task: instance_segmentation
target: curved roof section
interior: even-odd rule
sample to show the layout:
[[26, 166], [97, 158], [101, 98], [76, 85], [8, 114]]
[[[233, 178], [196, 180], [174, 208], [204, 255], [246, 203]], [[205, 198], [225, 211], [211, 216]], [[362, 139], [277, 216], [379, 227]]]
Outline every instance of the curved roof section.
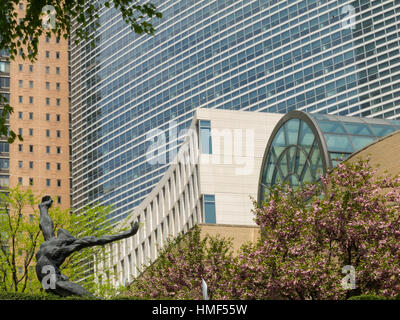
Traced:
[[400, 130], [395, 132], [377, 140], [365, 147], [352, 154], [347, 160], [351, 162], [355, 162], [359, 159], [364, 159], [369, 158], [370, 165], [376, 170], [376, 176], [378, 177], [389, 174], [390, 175], [396, 175], [400, 174]]
[[271, 135], [265, 151], [260, 174], [258, 200], [262, 200], [269, 187], [277, 183], [287, 182], [294, 187], [303, 183], [317, 181], [323, 173], [365, 146], [395, 131], [400, 129], [400, 121], [384, 119], [367, 118], [340, 116], [320, 114], [311, 114], [296, 110], [288, 113], [278, 122]]

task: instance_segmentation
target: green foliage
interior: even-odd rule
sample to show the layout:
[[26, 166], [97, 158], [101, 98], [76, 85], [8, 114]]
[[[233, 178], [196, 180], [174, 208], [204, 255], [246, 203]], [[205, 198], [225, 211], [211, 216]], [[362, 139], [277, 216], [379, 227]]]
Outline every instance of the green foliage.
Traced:
[[[62, 273], [68, 276], [70, 281], [78, 283], [91, 293], [102, 297], [109, 296], [114, 296], [119, 290], [119, 288], [114, 288], [109, 280], [104, 279], [101, 285], [96, 282], [94, 276], [95, 258], [97, 263], [103, 262], [103, 265], [108, 265], [106, 260], [110, 257], [104, 254], [104, 247], [100, 246], [94, 246], [78, 251], [71, 255], [61, 268]], [[78, 238], [89, 236], [100, 237], [104, 235], [112, 235], [116, 233], [107, 221], [107, 216], [112, 210], [111, 206], [106, 207], [96, 204], [90, 207], [88, 205], [79, 212], [74, 212], [70, 217], [67, 230], [75, 237]], [[110, 272], [106, 268], [103, 272]]]
[[[76, 238], [88, 236], [93, 236], [98, 237], [106, 234], [111, 233], [111, 226], [105, 223], [107, 214], [111, 211], [111, 207], [104, 207], [96, 205], [92, 207], [86, 207], [80, 212], [75, 213], [70, 216], [68, 231]], [[73, 281], [78, 279], [85, 275], [87, 269], [83, 263], [81, 262], [101, 250], [99, 247], [91, 247], [74, 253], [68, 262], [62, 269], [70, 278]]]
[[21, 135], [17, 134], [6, 125], [7, 119], [7, 117], [13, 113], [13, 109], [8, 102], [8, 101], [1, 93], [0, 96], [0, 111], [1, 109], [0, 118], [0, 136], [2, 136], [6, 137], [9, 143], [13, 143], [17, 137], [20, 141], [24, 141]]
[[35, 271], [33, 269], [34, 256], [38, 247], [42, 237], [39, 228], [39, 213], [37, 206], [39, 200], [30, 189], [23, 191], [17, 187], [0, 192], [0, 217], [0, 240], [1, 244], [0, 249], [0, 287], [2, 291], [13, 291], [38, 290], [40, 284], [36, 279]]
[[[27, 0], [24, 16], [18, 8], [19, 0], [4, 0], [0, 2], [0, 49], [8, 49], [10, 54], [10, 58], [14, 59], [19, 53], [23, 59], [35, 60], [38, 52], [39, 38], [44, 35], [49, 37], [53, 36], [68, 38], [71, 30], [72, 21], [76, 19], [78, 26], [74, 35], [74, 39], [78, 44], [80, 39], [90, 42], [94, 47], [94, 31], [100, 26], [99, 22], [99, 14], [104, 8], [100, 3], [88, 4], [84, 1], [78, 0], [65, 1], [51, 0]], [[121, 13], [122, 17], [131, 27], [134, 32], [140, 34], [153, 34], [155, 30], [150, 22], [145, 20], [155, 17], [160, 19], [163, 15], [157, 11], [155, 6], [151, 3], [140, 4], [133, 0], [114, 0], [103, 3], [107, 8], [112, 6]], [[54, 28], [45, 29], [42, 25], [43, 19], [46, 15], [52, 13], [43, 8], [46, 6], [52, 6], [55, 11], [55, 20]]]
[[[0, 292], [11, 292], [38, 293], [42, 290], [35, 271], [35, 255], [44, 239], [39, 227], [40, 214], [38, 206], [42, 195], [35, 195], [30, 189], [22, 190], [17, 187], [8, 189], [0, 194], [0, 245]], [[105, 222], [106, 216], [112, 208], [95, 205], [91, 207], [86, 207], [82, 211], [71, 214], [69, 209], [63, 211], [58, 207], [50, 207], [49, 214], [53, 221], [55, 235], [60, 227], [66, 229], [75, 237], [94, 236], [98, 237], [107, 234], [115, 234], [111, 227]], [[84, 283], [79, 283], [95, 295], [106, 296], [114, 296], [117, 291], [107, 280], [101, 286], [94, 282], [93, 265], [94, 256], [102, 251], [102, 247], [93, 247], [76, 252], [62, 265], [61, 271], [69, 277], [72, 282], [84, 277]]]

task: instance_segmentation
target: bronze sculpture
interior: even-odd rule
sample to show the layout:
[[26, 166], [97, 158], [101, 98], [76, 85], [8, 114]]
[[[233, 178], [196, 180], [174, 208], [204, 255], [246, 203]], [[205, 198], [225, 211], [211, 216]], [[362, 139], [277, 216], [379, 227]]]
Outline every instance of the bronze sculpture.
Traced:
[[44, 196], [39, 206], [40, 214], [40, 220], [39, 225], [45, 240], [41, 245], [39, 250], [36, 254], [37, 263], [36, 266], [36, 273], [38, 278], [46, 292], [50, 292], [62, 296], [78, 295], [79, 296], [89, 296], [93, 297], [93, 295], [81, 286], [69, 281], [68, 277], [62, 274], [59, 268], [69, 255], [76, 251], [92, 246], [103, 245], [132, 236], [138, 232], [139, 225], [138, 221], [131, 225], [131, 229], [116, 235], [96, 237], [90, 236], [79, 238], [75, 238], [66, 229], [59, 229], [56, 237], [53, 230], [54, 229], [53, 222], [48, 214], [48, 210], [51, 206], [53, 201], [50, 196]]

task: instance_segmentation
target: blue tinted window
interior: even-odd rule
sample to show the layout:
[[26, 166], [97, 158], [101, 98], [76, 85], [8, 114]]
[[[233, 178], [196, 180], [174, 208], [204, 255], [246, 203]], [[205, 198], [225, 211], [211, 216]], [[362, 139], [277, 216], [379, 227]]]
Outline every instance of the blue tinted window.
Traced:
[[379, 137], [387, 135], [394, 131], [394, 129], [390, 127], [382, 125], [378, 125], [372, 124], [374, 125], [370, 125], [370, 126], [374, 132], [376, 136], [380, 136]]
[[348, 136], [346, 135], [326, 134], [325, 133], [325, 138], [327, 145], [329, 151], [338, 152], [352, 152], [354, 151], [350, 140]]
[[371, 137], [364, 136], [366, 137], [360, 136], [352, 136], [352, 142], [355, 150], [358, 150], [369, 144], [375, 140], [375, 138]]
[[5, 142], [0, 142], [0, 152], [9, 152], [9, 144]]
[[199, 121], [200, 139], [200, 143], [201, 153], [208, 154], [212, 154], [212, 149], [211, 128], [211, 124], [209, 120], [201, 120]]
[[288, 183], [292, 186], [297, 186], [304, 182], [309, 182], [314, 181], [319, 178], [318, 174], [322, 172], [322, 164], [320, 148], [311, 129], [307, 123], [298, 119], [290, 119], [280, 128], [273, 139], [262, 174], [263, 174], [260, 189], [260, 196], [263, 197], [264, 193], [268, 191], [268, 187], [281, 182]]
[[299, 125], [300, 121], [297, 119], [293, 119], [289, 121], [286, 124], [287, 130], [286, 128], [287, 134], [287, 141], [289, 145], [293, 145], [297, 144], [298, 138]]
[[324, 121], [318, 121], [318, 124], [321, 129], [324, 133], [340, 133], [345, 134], [346, 132], [344, 128], [340, 122]]
[[213, 195], [203, 195], [204, 218], [204, 222], [210, 224], [214, 224], [216, 223], [216, 219], [215, 200], [215, 196]]
[[344, 124], [349, 133], [349, 134], [353, 135], [374, 135], [366, 124], [360, 123], [354, 123], [344, 122]]
[[6, 159], [0, 158], [0, 169], [9, 169], [9, 159]]

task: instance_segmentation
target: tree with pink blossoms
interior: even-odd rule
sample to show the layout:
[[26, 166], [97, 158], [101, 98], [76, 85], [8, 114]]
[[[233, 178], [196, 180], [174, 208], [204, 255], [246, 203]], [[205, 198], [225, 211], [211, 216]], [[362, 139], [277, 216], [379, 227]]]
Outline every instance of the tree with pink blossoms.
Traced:
[[[352, 163], [347, 161], [340, 164], [322, 177], [319, 182], [293, 188], [285, 184], [273, 186], [261, 206], [255, 204], [255, 221], [261, 228], [261, 237], [258, 242], [244, 245], [236, 258], [231, 255], [231, 244], [222, 238], [200, 237], [200, 230], [196, 227], [187, 234], [169, 242], [167, 248], [163, 249], [158, 260], [147, 268], [131, 287], [132, 294], [140, 298], [163, 299], [201, 299], [201, 278], [207, 281], [210, 299], [346, 299], [359, 295], [393, 297], [400, 293], [400, 177], [379, 177], [367, 159]], [[354, 270], [354, 282], [350, 283], [346, 280], [350, 275], [342, 273], [343, 267]], [[356, 288], [343, 286], [347, 284], [354, 284]]]
[[214, 288], [220, 288], [219, 283], [226, 272], [232, 265], [233, 258], [230, 249], [232, 245], [230, 241], [226, 239], [218, 237], [212, 237], [208, 235], [202, 237], [199, 226], [195, 226], [189, 232], [174, 239], [169, 240], [168, 244], [161, 251], [158, 258], [154, 263], [149, 265], [139, 277], [134, 281], [130, 287], [130, 294], [143, 299], [202, 299], [202, 288], [201, 279], [205, 280], [209, 289], [208, 293], [211, 298], [219, 298], [216, 291], [214, 293]]
[[[254, 210], [255, 222], [262, 228], [262, 238], [258, 243], [244, 247], [232, 272], [231, 285], [227, 285], [227, 297], [236, 299], [344, 299], [361, 294], [370, 294], [391, 297], [400, 292], [400, 219], [399, 215], [400, 177], [377, 177], [368, 160], [360, 160], [355, 163], [344, 162], [322, 177], [318, 183], [304, 185], [300, 188], [294, 189], [287, 185], [279, 185], [272, 187], [261, 206], [256, 205]], [[344, 266], [352, 266], [355, 270], [355, 290], [342, 286], [342, 279], [347, 275], [341, 272]]]

